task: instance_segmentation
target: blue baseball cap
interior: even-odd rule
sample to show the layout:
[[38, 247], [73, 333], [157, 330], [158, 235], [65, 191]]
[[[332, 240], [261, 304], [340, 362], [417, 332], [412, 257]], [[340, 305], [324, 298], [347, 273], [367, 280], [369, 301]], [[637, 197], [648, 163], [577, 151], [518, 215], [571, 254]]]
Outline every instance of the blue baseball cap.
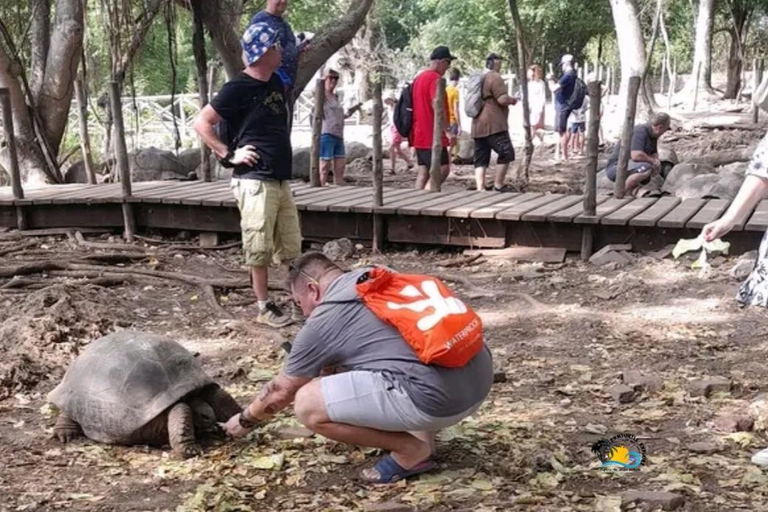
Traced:
[[241, 45], [246, 55], [246, 59], [247, 65], [251, 65], [264, 55], [268, 49], [272, 47], [278, 42], [279, 34], [267, 24], [262, 22], [250, 24], [244, 34], [241, 41]]

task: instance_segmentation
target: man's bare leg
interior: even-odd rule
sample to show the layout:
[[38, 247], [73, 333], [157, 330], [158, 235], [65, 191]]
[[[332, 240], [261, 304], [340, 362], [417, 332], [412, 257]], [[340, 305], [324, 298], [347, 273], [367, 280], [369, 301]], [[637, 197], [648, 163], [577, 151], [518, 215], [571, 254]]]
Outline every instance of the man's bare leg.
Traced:
[[391, 174], [396, 174], [397, 165], [397, 161], [398, 147], [397, 149], [394, 143], [390, 146], [389, 150], [391, 167]]
[[640, 187], [641, 183], [650, 176], [652, 170], [648, 170], [648, 171], [640, 173], [633, 174], [628, 177], [625, 184], [625, 193], [628, 195], [633, 195], [638, 187]]
[[421, 190], [425, 189], [428, 183], [429, 179], [429, 170], [426, 166], [418, 165], [418, 173], [416, 181], [415, 188]]
[[408, 151], [404, 151], [399, 143], [396, 147], [397, 152], [399, 153], [401, 157], [406, 163], [409, 169], [414, 166], [413, 165], [413, 161], [411, 156]]
[[268, 267], [251, 267], [252, 285], [257, 300], [262, 301], [268, 300]]
[[411, 469], [429, 458], [432, 453], [430, 443], [419, 438], [424, 437], [428, 439], [427, 434], [418, 436], [405, 432], [388, 432], [364, 427], [332, 422], [328, 415], [321, 389], [320, 379], [316, 379], [300, 389], [295, 398], [294, 409], [297, 418], [310, 430], [330, 439], [358, 446], [378, 448], [389, 451], [393, 459], [404, 469]]
[[346, 162], [345, 156], [340, 158], [336, 158], [333, 160], [334, 172], [334, 183], [338, 186], [344, 186], [344, 178]]
[[569, 132], [566, 131], [565, 133], [561, 134], [560, 138], [560, 142], [562, 155], [562, 160], [568, 163], [569, 159], [569, 147], [570, 139]]
[[497, 164], [496, 168], [494, 186], [496, 189], [500, 189], [504, 186], [506, 178], [510, 164], [508, 162], [503, 164]]
[[479, 192], [485, 190], [486, 167], [475, 167], [475, 180], [476, 188]]

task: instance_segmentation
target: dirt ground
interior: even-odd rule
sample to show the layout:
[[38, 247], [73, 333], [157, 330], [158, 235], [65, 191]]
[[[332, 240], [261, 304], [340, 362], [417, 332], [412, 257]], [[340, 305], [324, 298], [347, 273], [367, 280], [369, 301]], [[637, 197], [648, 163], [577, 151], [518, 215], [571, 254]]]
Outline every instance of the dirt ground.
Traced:
[[[213, 309], [198, 287], [144, 275], [123, 284], [53, 271], [28, 275], [25, 282], [8, 287], [9, 279], [0, 279], [0, 488], [5, 492], [0, 511], [152, 511], [373, 510], [384, 502], [391, 510], [540, 511], [619, 511], [622, 492], [671, 490], [685, 498], [684, 511], [768, 510], [768, 475], [749, 463], [750, 454], [768, 443], [761, 418], [752, 432], [720, 433], [714, 424], [719, 415], [743, 414], [765, 388], [768, 315], [760, 309], [739, 309], [733, 299], [738, 282], [728, 274], [734, 257], [703, 274], [685, 262], [638, 255], [630, 266], [610, 271], [568, 259], [564, 265], [523, 264], [484, 258], [461, 268], [441, 268], [438, 264], [460, 256], [441, 251], [402, 251], [374, 256], [363, 249], [343, 264], [349, 267], [381, 262], [405, 271], [438, 272], [481, 314], [498, 369], [506, 374], [506, 382], [497, 382], [478, 415], [440, 434], [437, 472], [390, 487], [365, 486], [354, 479], [360, 469], [375, 462], [376, 453], [305, 435], [289, 411], [245, 440], [209, 446], [203, 457], [179, 462], [159, 448], [104, 446], [83, 438], [67, 446], [51, 439], [55, 412], [44, 400], [76, 353], [98, 336], [121, 329], [144, 330], [171, 336], [199, 355], [208, 373], [244, 403], [280, 367], [283, 354], [278, 345], [295, 334], [295, 328], [277, 332], [255, 326], [247, 289], [216, 289], [216, 296], [232, 319]], [[59, 263], [108, 254], [133, 254], [132, 262], [115, 263], [119, 258], [101, 258], [105, 275], [114, 270], [176, 273], [210, 279], [248, 282], [239, 267], [239, 250], [196, 252], [183, 245], [140, 244], [141, 252], [84, 248], [65, 238], [47, 238], [4, 257], [2, 268], [53, 259]], [[594, 442], [618, 433], [634, 434], [646, 445], [647, 461], [638, 472], [605, 473], [590, 448]], [[661, 382], [661, 389], [641, 392], [632, 402], [620, 404], [609, 393], [627, 370], [641, 370]], [[719, 376], [733, 380], [734, 390], [704, 398], [690, 396], [692, 379]], [[692, 442], [711, 442], [714, 453], [692, 453]], [[11, 248], [20, 241], [3, 241], [0, 250]], [[109, 244], [106, 236], [88, 239]]]

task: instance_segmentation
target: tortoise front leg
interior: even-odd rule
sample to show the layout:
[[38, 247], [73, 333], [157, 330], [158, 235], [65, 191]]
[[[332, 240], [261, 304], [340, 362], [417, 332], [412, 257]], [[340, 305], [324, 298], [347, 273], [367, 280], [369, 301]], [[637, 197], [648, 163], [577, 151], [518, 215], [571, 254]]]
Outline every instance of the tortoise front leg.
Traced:
[[190, 458], [202, 454], [202, 450], [195, 438], [192, 409], [185, 402], [179, 402], [171, 408], [168, 414], [168, 432], [170, 445], [175, 455], [181, 458]]
[[68, 443], [72, 441], [83, 434], [82, 430], [79, 424], [63, 411], [61, 411], [58, 416], [53, 431], [55, 437], [62, 443]]
[[241, 413], [242, 409], [232, 396], [218, 386], [213, 386], [200, 394], [200, 398], [206, 401], [213, 409], [215, 413], [217, 421], [222, 422], [226, 422], [235, 415]]

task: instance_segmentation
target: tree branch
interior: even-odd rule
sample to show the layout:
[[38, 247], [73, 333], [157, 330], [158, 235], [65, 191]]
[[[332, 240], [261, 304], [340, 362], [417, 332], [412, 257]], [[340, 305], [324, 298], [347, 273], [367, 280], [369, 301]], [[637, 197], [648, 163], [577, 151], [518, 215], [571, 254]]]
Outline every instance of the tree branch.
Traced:
[[133, 36], [128, 48], [122, 56], [117, 66], [115, 79], [122, 84], [125, 76], [125, 72], [130, 66], [134, 57], [143, 44], [147, 34], [158, 14], [165, 4], [166, 0], [151, 0], [146, 9], [137, 21], [138, 25], [133, 32]]
[[44, 82], [46, 65], [50, 46], [50, 0], [33, 0], [33, 7], [31, 23], [31, 44], [30, 81], [30, 87], [33, 95], [37, 97]]

